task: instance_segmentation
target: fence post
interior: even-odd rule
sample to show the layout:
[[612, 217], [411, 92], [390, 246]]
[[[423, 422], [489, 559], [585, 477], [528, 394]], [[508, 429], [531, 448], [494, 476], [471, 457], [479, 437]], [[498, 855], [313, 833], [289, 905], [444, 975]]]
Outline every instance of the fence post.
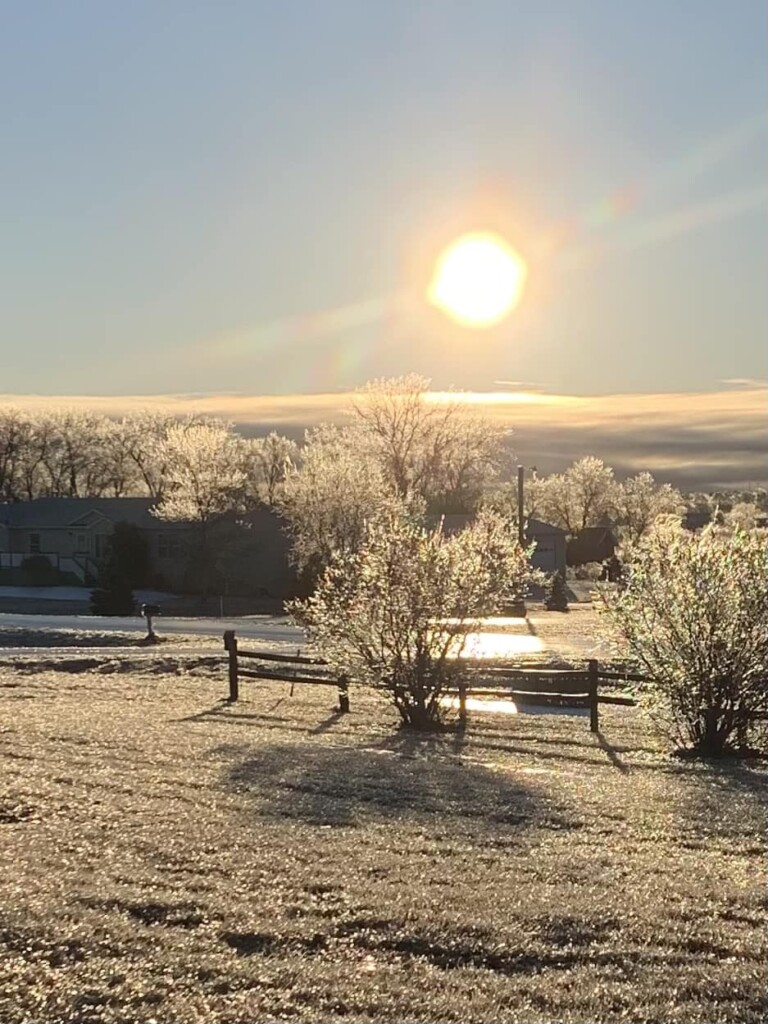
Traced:
[[459, 684], [459, 718], [462, 723], [466, 722], [467, 714], [466, 700], [467, 694], [466, 682], [462, 681]]
[[599, 727], [598, 704], [598, 661], [591, 658], [588, 662], [588, 688], [590, 703], [590, 730], [594, 733], [598, 732]]
[[345, 675], [339, 676], [338, 685], [339, 707], [339, 713], [348, 713], [350, 709], [349, 695], [348, 691], [349, 687], [348, 679]]
[[228, 654], [229, 684], [229, 700], [232, 704], [237, 701], [239, 696], [238, 671], [237, 642], [234, 630], [226, 630], [223, 635], [225, 649], [227, 650]]

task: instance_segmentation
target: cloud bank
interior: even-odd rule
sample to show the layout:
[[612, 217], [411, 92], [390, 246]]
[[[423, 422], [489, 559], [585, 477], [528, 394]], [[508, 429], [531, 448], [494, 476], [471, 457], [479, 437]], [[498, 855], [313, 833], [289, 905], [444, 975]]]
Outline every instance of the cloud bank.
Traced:
[[[751, 486], [768, 482], [768, 386], [764, 382], [733, 380], [728, 386], [711, 392], [570, 396], [533, 392], [462, 392], [461, 400], [512, 429], [516, 453], [521, 462], [544, 473], [558, 471], [577, 458], [591, 453], [605, 459], [621, 476], [645, 470], [686, 490]], [[243, 432], [253, 436], [274, 429], [297, 437], [308, 427], [323, 421], [344, 422], [352, 395], [343, 393], [258, 396], [235, 394], [127, 396], [0, 396], [0, 403], [30, 410], [60, 407], [90, 409], [112, 417], [145, 409], [160, 409], [180, 415], [195, 412], [228, 418]]]

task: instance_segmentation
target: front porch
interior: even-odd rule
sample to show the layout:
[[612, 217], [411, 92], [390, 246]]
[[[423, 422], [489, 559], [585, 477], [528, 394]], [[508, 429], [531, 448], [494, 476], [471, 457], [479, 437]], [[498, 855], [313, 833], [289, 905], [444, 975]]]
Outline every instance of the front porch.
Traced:
[[87, 553], [77, 553], [70, 555], [61, 555], [55, 552], [16, 552], [0, 551], [0, 585], [11, 586], [93, 585], [97, 581], [99, 568], [97, 561]]

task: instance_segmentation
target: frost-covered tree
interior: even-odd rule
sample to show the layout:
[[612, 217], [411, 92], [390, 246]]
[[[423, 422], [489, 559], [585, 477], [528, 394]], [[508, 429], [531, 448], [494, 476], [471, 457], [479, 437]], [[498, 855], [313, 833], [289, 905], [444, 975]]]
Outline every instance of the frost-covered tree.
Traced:
[[201, 423], [182, 422], [168, 429], [158, 457], [164, 467], [165, 481], [160, 499], [153, 512], [159, 519], [191, 523], [196, 526], [186, 545], [189, 556], [188, 585], [206, 595], [221, 583], [222, 567], [233, 544], [232, 531], [226, 529], [225, 517], [246, 509], [248, 500], [243, 439], [231, 431], [227, 425], [217, 421]]
[[363, 540], [354, 550], [336, 551], [312, 598], [292, 605], [295, 618], [309, 628], [312, 642], [338, 672], [384, 693], [396, 707], [403, 724], [424, 730], [438, 724], [446, 708], [442, 700], [446, 690], [466, 676], [467, 668], [461, 657], [468, 635], [478, 628], [480, 617], [523, 589], [532, 572], [509, 524], [493, 511], [483, 511], [473, 525], [455, 536], [445, 537], [439, 528], [427, 529], [423, 524], [423, 508], [396, 498], [384, 511], [366, 522]]
[[441, 511], [473, 508], [505, 458], [507, 433], [472, 413], [458, 400], [438, 401], [428, 395], [429, 381], [413, 375], [403, 378], [375, 381], [363, 387], [354, 400], [352, 424], [342, 427], [327, 425], [308, 431], [299, 464], [291, 466], [277, 496], [277, 505], [289, 524], [297, 563], [316, 578], [336, 552], [350, 552], [358, 549], [368, 521], [382, 511], [395, 498], [420, 500]]
[[275, 432], [271, 432], [268, 436], [252, 439], [246, 443], [246, 457], [249, 462], [249, 481], [256, 495], [270, 507], [275, 507], [287, 477], [297, 466], [299, 458], [299, 448], [296, 442]]
[[101, 443], [103, 418], [87, 413], [65, 410], [28, 412], [7, 409], [0, 417], [0, 495], [8, 500], [29, 500], [43, 496], [83, 496], [90, 493], [99, 494], [103, 490], [105, 462]]
[[205, 526], [228, 512], [241, 509], [246, 479], [244, 465], [242, 440], [225, 425], [217, 422], [188, 424], [183, 423], [170, 426], [162, 443], [161, 461], [164, 467], [165, 483], [162, 497], [154, 511], [159, 519], [194, 522]]
[[[178, 442], [179, 432], [194, 427], [202, 426], [223, 427], [221, 421], [194, 415], [179, 418], [169, 413], [152, 410], [145, 410], [122, 418], [117, 425], [114, 444], [119, 447], [121, 454], [132, 463], [141, 482], [144, 493], [158, 500], [162, 498], [168, 479], [169, 459], [172, 455]], [[168, 438], [172, 433], [175, 440], [168, 444]]]
[[399, 496], [418, 496], [442, 509], [452, 507], [467, 511], [475, 508], [483, 491], [497, 477], [508, 447], [509, 431], [470, 410], [457, 393], [454, 398], [430, 394], [428, 379], [413, 374], [403, 377], [368, 382], [356, 395], [353, 410], [358, 429], [356, 435], [360, 452], [375, 462], [388, 485]]
[[654, 711], [673, 742], [702, 756], [717, 756], [746, 744], [751, 729], [768, 711], [768, 546], [763, 531], [722, 530], [712, 524], [694, 534], [670, 523], [652, 530], [641, 540], [621, 590], [604, 594], [605, 606], [619, 637], [621, 651], [652, 680], [649, 689]]
[[616, 487], [613, 470], [598, 458], [588, 456], [577, 461], [563, 473], [541, 478], [529, 485], [530, 497], [530, 507], [545, 520], [564, 529], [573, 537], [588, 527], [598, 525], [614, 514], [616, 501]]
[[91, 412], [64, 408], [31, 412], [9, 409], [0, 411], [0, 500], [30, 500], [41, 497], [84, 497], [144, 495], [160, 499], [168, 477], [168, 458], [172, 449], [166, 444], [169, 432], [200, 425], [221, 426], [220, 421], [191, 416], [180, 419], [168, 413], [149, 411], [114, 419]]
[[103, 491], [111, 497], [142, 496], [147, 493], [137, 466], [130, 453], [126, 444], [125, 420], [120, 421], [104, 418], [99, 427], [99, 443], [102, 451], [103, 471]]
[[742, 501], [734, 504], [730, 510], [724, 516], [724, 525], [729, 529], [740, 529], [746, 531], [754, 530], [761, 515], [759, 507], [753, 502], [747, 501]]
[[0, 409], [0, 501], [17, 500], [20, 495], [22, 486], [22, 467], [31, 426], [28, 420], [17, 408]]
[[53, 496], [66, 497], [99, 496], [105, 488], [107, 472], [106, 463], [107, 457], [104, 445], [103, 417], [93, 413], [70, 409], [60, 409], [37, 417], [35, 434], [38, 476], [43, 493]]
[[650, 473], [643, 472], [617, 485], [614, 496], [616, 521], [620, 525], [623, 538], [631, 544], [637, 542], [653, 525], [660, 516], [681, 516], [685, 508], [681, 493], [668, 484], [658, 484]]
[[277, 505], [287, 521], [298, 566], [313, 575], [318, 575], [337, 553], [345, 555], [359, 549], [365, 534], [366, 523], [391, 500], [392, 494], [377, 463], [362, 456], [356, 430], [325, 425], [308, 431], [302, 453], [301, 466], [293, 468], [287, 475]]
[[20, 456], [16, 465], [13, 500], [30, 500], [43, 494], [40, 468], [41, 452], [40, 424], [31, 416], [25, 416], [24, 421], [24, 431], [21, 443]]

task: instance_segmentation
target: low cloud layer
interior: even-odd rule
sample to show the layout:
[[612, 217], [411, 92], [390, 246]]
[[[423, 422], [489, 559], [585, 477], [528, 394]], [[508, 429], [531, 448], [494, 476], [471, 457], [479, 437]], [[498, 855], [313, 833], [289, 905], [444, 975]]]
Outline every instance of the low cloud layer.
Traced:
[[[462, 400], [511, 428], [519, 461], [544, 473], [560, 470], [575, 459], [587, 454], [597, 455], [615, 468], [619, 476], [645, 470], [686, 490], [764, 485], [768, 479], [768, 388], [762, 382], [744, 381], [717, 391], [701, 393], [630, 394], [603, 396], [565, 396], [534, 392], [497, 392], [462, 394]], [[61, 407], [88, 409], [112, 416], [145, 409], [162, 409], [180, 415], [198, 411], [232, 420], [244, 433], [259, 434], [273, 429], [296, 436], [321, 421], [343, 422], [352, 396], [348, 394], [253, 396], [223, 394], [107, 397], [2, 396], [0, 403], [30, 409]]]

